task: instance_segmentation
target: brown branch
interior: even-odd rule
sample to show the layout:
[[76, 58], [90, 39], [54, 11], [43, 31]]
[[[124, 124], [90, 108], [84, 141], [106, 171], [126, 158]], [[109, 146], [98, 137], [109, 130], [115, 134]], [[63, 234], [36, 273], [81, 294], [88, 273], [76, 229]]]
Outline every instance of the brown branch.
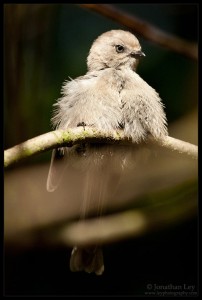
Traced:
[[[60, 227], [56, 234], [55, 238], [68, 245], [72, 245], [83, 246], [95, 244], [105, 244], [141, 235], [151, 230], [158, 230], [169, 225], [174, 224], [188, 218], [192, 218], [197, 212], [197, 183], [194, 181], [190, 182], [185, 182], [168, 190], [165, 190], [153, 193], [145, 194], [143, 198], [138, 200], [144, 203], [141, 208], [137, 208], [123, 211], [122, 212], [103, 216], [98, 218], [93, 218], [70, 223]], [[144, 199], [150, 199], [150, 201], [144, 202]]]
[[165, 32], [153, 25], [136, 17], [125, 12], [118, 8], [113, 5], [105, 4], [78, 4], [82, 7], [92, 10], [117, 22], [122, 25], [127, 27], [135, 33], [140, 35], [146, 39], [150, 41], [173, 51], [186, 56], [195, 60], [199, 59], [198, 58], [198, 48], [196, 44], [188, 42], [184, 40], [173, 35], [169, 34]]
[[65, 226], [58, 231], [55, 239], [63, 242], [68, 245], [72, 245], [83, 246], [95, 244], [107, 244], [116, 241], [140, 235], [146, 231], [147, 231], [149, 223], [146, 216], [140, 211], [136, 210], [132, 210], [119, 213], [113, 215], [105, 216], [98, 218], [89, 219], [82, 221], [78, 222], [74, 222]]

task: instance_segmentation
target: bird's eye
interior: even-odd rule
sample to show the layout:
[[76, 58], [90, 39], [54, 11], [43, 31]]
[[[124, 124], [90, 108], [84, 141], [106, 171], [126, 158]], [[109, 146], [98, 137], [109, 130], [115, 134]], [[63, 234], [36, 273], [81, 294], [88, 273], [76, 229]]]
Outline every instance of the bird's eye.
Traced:
[[117, 53], [121, 53], [124, 52], [125, 49], [124, 46], [120, 45], [117, 45], [115, 46], [116, 50]]

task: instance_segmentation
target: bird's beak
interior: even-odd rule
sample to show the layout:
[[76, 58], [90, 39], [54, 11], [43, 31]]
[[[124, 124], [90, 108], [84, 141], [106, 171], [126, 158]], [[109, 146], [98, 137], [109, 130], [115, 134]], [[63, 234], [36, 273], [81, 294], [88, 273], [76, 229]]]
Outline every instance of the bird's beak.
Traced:
[[147, 56], [140, 50], [138, 51], [134, 51], [130, 53], [130, 56], [138, 59], [142, 57], [143, 57]]

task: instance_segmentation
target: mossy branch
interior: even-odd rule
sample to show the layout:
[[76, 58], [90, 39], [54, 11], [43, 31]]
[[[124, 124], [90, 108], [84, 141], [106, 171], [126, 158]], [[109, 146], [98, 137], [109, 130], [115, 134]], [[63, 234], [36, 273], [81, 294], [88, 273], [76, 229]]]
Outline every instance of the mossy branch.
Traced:
[[[58, 130], [50, 132], [44, 134], [28, 140], [22, 143], [4, 151], [4, 166], [8, 167], [24, 159], [32, 156], [49, 150], [55, 148], [65, 146], [71, 146], [78, 143], [82, 142], [82, 141], [94, 143], [94, 142], [107, 143], [132, 144], [132, 141], [124, 137], [122, 132], [118, 131], [112, 134], [108, 135], [91, 128], [85, 126], [85, 131], [82, 127], [65, 130]], [[151, 136], [146, 142], [156, 143], [161, 146], [171, 150], [186, 154], [196, 160], [198, 156], [198, 146], [173, 138], [168, 136], [164, 138], [159, 140], [154, 140]]]

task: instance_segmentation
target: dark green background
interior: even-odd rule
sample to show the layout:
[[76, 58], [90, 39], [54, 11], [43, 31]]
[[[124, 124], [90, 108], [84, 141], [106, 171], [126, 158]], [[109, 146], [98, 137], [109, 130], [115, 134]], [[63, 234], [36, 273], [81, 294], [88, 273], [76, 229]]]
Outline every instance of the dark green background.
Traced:
[[[52, 113], [52, 105], [60, 95], [61, 85], [69, 76], [73, 78], [86, 73], [86, 59], [92, 42], [99, 34], [112, 29], [128, 29], [97, 14], [82, 8], [77, 5], [63, 4], [5, 4], [4, 9], [4, 145], [5, 149], [35, 136], [42, 134], [51, 130], [50, 120]], [[165, 285], [170, 284], [176, 285], [191, 284], [197, 285], [197, 219], [193, 218], [169, 228], [148, 234], [137, 239], [121, 242], [104, 247], [104, 253], [106, 270], [103, 276], [97, 278], [94, 274], [88, 275], [83, 273], [77, 274], [69, 272], [69, 263], [70, 249], [59, 247], [46, 248], [41, 245], [33, 249], [16, 252], [14, 248], [6, 250], [5, 257], [5, 294], [10, 295], [111, 295], [143, 295], [148, 292], [147, 284]], [[169, 125], [174, 121], [196, 109], [198, 100], [198, 91], [197, 62], [147, 41], [138, 36], [146, 56], [139, 65], [138, 72], [148, 83], [158, 91], [165, 105]], [[163, 30], [192, 42], [198, 42], [198, 9], [196, 4], [183, 5], [161, 4], [114, 4], [125, 11], [157, 26]], [[49, 161], [51, 152], [33, 158], [24, 163], [29, 164], [34, 162]]]

